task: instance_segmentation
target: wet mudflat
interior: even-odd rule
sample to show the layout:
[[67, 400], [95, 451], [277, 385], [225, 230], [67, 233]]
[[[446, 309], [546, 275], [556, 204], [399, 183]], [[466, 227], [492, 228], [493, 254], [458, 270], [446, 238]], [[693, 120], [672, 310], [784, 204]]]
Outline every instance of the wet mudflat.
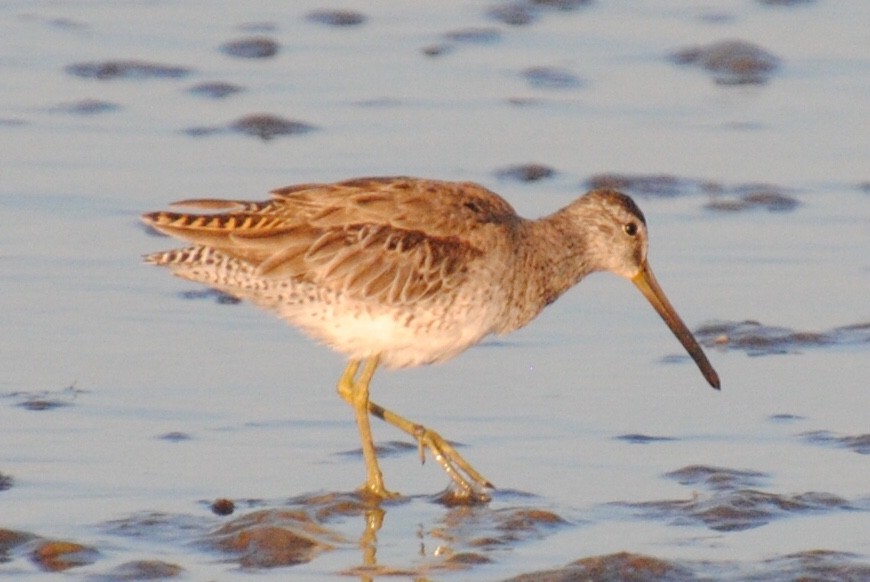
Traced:
[[[870, 320], [870, 196], [870, 60], [864, 53], [868, 7], [862, 2], [661, 3], [644, 9], [589, 2], [529, 2], [344, 4], [340, 10], [318, 2], [160, 5], [29, 2], [0, 7], [0, 219], [0, 575], [36, 580], [55, 575], [85, 580], [204, 579], [699, 580], [864, 580], [870, 578], [870, 395], [866, 389]], [[652, 262], [664, 287], [724, 379], [722, 393], [710, 391], [653, 312], [626, 282], [591, 276], [521, 332], [489, 341], [443, 366], [378, 375], [372, 388], [375, 401], [440, 431], [497, 486], [489, 505], [451, 506], [442, 501], [446, 478], [431, 458], [421, 468], [417, 445], [375, 424], [387, 485], [405, 495], [380, 505], [353, 492], [364, 474], [351, 413], [334, 392], [343, 361], [265, 313], [138, 264], [141, 254], [173, 245], [138, 226], [137, 215], [186, 197], [264, 198], [270, 188], [383, 173], [478, 181], [497, 191], [528, 217], [549, 213], [591, 186], [617, 187], [634, 196], [650, 223]]]

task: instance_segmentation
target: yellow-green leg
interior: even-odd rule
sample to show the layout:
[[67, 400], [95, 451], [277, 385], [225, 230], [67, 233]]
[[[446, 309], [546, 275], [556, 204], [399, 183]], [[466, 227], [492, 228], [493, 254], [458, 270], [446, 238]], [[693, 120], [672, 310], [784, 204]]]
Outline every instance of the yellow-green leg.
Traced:
[[384, 486], [383, 477], [378, 463], [369, 420], [369, 385], [376, 369], [378, 364], [378, 358], [374, 357], [367, 360], [359, 377], [355, 379], [361, 361], [353, 360], [349, 362], [340, 379], [338, 386], [339, 395], [350, 404], [353, 409], [360, 435], [362, 450], [367, 472], [367, 478], [362, 490], [381, 498], [393, 497], [397, 494], [388, 491]]
[[350, 361], [344, 371], [338, 384], [339, 395], [352, 406], [360, 434], [362, 449], [367, 472], [367, 480], [362, 489], [381, 498], [387, 498], [397, 495], [385, 489], [382, 474], [378, 463], [369, 420], [369, 414], [374, 415], [411, 436], [417, 441], [420, 447], [421, 460], [424, 460], [424, 447], [429, 449], [435, 459], [452, 480], [459, 490], [455, 493], [460, 499], [471, 499], [475, 501], [487, 501], [490, 497], [483, 489], [494, 488], [492, 484], [477, 471], [442, 437], [436, 432], [384, 408], [369, 400], [369, 386], [379, 361], [378, 357], [367, 359], [358, 378], [356, 378], [361, 362], [357, 360]]
[[370, 413], [415, 438], [419, 443], [421, 461], [425, 461], [424, 452], [424, 447], [428, 448], [435, 459], [448, 475], [458, 488], [456, 495], [460, 500], [469, 499], [480, 502], [489, 501], [489, 496], [483, 489], [495, 487], [476, 470], [442, 437], [435, 431], [413, 422], [370, 401], [367, 407]]

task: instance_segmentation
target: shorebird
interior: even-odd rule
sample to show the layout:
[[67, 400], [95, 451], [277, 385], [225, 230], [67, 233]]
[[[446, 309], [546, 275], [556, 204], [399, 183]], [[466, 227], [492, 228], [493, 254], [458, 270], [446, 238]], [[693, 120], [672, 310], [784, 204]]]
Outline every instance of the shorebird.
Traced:
[[630, 196], [607, 188], [590, 191], [559, 211], [534, 221], [520, 217], [504, 199], [478, 184], [399, 177], [355, 179], [331, 184], [305, 184], [276, 189], [268, 201], [186, 200], [172, 205], [190, 208], [194, 213], [168, 211], [143, 214], [144, 222], [161, 232], [186, 241], [190, 246], [146, 255], [145, 262], [167, 267], [173, 274], [214, 288], [269, 310], [349, 359], [337, 387], [340, 397], [352, 406], [360, 435], [367, 476], [361, 491], [380, 499], [396, 495], [385, 488], [368, 419], [373, 415], [414, 437], [422, 455], [427, 448], [453, 481], [457, 498], [486, 501], [492, 484], [479, 473], [438, 433], [375, 404], [369, 397], [369, 385], [377, 367], [404, 368], [449, 360], [490, 334], [506, 334], [526, 325], [551, 303], [591, 272], [608, 271], [633, 282], [671, 329], [713, 388], [720, 388], [718, 375], [658, 284], [647, 260], [647, 222]]

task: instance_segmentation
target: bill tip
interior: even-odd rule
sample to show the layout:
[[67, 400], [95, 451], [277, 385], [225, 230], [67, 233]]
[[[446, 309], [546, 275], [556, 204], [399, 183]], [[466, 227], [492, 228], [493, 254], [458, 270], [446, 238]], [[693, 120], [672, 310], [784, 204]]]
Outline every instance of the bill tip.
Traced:
[[721, 385], [720, 380], [717, 374], [714, 373], [711, 377], [708, 378], [708, 381], [712, 388], [716, 389], [717, 390], [721, 390]]

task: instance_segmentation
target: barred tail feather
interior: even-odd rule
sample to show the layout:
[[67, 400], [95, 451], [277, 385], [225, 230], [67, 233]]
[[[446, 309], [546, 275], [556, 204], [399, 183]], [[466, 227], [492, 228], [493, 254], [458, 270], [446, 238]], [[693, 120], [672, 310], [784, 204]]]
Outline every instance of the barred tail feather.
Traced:
[[221, 252], [211, 247], [198, 245], [180, 249], [176, 249], [148, 254], [143, 257], [145, 263], [166, 267], [175, 275], [188, 280], [208, 285], [237, 296], [251, 286], [255, 269], [251, 264]]

